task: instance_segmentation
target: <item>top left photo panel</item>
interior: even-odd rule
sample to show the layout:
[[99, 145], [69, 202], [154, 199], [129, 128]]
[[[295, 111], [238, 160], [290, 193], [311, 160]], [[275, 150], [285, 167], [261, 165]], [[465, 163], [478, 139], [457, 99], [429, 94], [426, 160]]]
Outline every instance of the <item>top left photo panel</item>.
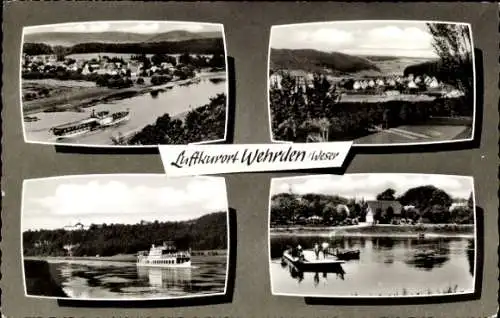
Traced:
[[223, 24], [174, 21], [93, 21], [83, 22], [32, 26], [24, 27], [21, 44], [20, 69], [20, 89], [24, 139], [28, 143], [92, 147], [154, 147], [165, 144], [202, 144], [225, 141], [227, 134], [228, 108], [228, 82], [227, 57]]

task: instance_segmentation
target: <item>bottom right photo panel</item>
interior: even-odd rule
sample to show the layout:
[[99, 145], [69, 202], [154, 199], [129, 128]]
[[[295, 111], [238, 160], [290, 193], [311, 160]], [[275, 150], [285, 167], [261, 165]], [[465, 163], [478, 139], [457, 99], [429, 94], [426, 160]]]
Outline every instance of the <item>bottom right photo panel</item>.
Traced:
[[406, 174], [366, 173], [367, 174], [320, 175], [274, 178], [271, 183], [269, 211], [269, 254], [271, 287], [273, 295], [308, 297], [363, 297], [426, 297], [471, 294], [475, 291], [477, 260], [477, 238], [474, 178], [467, 176], [424, 174]]

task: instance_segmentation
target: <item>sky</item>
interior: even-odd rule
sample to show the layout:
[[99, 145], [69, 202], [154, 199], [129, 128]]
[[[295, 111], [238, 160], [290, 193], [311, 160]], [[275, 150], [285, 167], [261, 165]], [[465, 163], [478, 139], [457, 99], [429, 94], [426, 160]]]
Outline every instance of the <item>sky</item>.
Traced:
[[333, 51], [356, 55], [374, 55], [431, 58], [437, 57], [432, 47], [432, 36], [428, 31], [425, 22], [389, 21], [367, 21], [365, 22], [340, 22], [310, 23], [273, 27], [271, 33], [271, 47], [278, 49], [282, 48], [291, 49], [314, 49], [327, 52]]
[[337, 195], [349, 198], [355, 198], [369, 200], [375, 200], [376, 195], [389, 188], [396, 190], [396, 196], [402, 195], [407, 190], [414, 187], [428, 185], [432, 185], [445, 191], [454, 198], [459, 198], [468, 199], [473, 188], [472, 178], [467, 177], [443, 175], [421, 174], [375, 174], [322, 175], [291, 178], [274, 179], [271, 188], [271, 195], [291, 191], [297, 194], [305, 194], [309, 193]]
[[207, 32], [218, 31], [222, 32], [222, 26], [218, 24], [186, 22], [143, 21], [130, 21], [126, 22], [120, 21], [98, 21], [94, 22], [83, 22], [46, 25], [27, 27], [23, 30], [25, 34], [30, 34], [46, 32], [81, 32], [86, 33], [95, 32], [127, 32], [145, 34], [151, 34], [167, 32], [177, 30], [184, 30], [192, 32]]
[[47, 229], [55, 229], [70, 225], [74, 225], [79, 222], [87, 226], [104, 223], [135, 224], [142, 220], [149, 221], [179, 221], [193, 219], [209, 213], [228, 210], [225, 182], [223, 178], [213, 178], [201, 177], [168, 179], [163, 175], [103, 175], [101, 176], [78, 176], [28, 180], [24, 182], [23, 191], [22, 230]]

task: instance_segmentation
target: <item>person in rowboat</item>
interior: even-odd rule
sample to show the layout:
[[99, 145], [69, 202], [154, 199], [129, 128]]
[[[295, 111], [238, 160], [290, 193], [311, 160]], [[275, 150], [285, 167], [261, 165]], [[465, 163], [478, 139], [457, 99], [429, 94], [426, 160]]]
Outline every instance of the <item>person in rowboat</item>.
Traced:
[[301, 245], [299, 244], [297, 247], [297, 255], [299, 259], [299, 260], [303, 261], [304, 259], [304, 257]]
[[317, 261], [319, 258], [320, 248], [318, 243], [315, 243], [314, 248], [314, 252], [316, 256]]
[[323, 258], [326, 258], [326, 255], [328, 251], [329, 245], [329, 243], [325, 242], [323, 242], [321, 246], [323, 255]]

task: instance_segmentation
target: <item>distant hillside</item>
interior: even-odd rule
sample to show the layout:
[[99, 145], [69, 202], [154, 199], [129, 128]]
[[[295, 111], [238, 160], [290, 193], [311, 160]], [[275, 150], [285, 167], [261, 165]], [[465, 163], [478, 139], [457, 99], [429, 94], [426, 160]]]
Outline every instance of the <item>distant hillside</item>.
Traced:
[[101, 53], [99, 52], [114, 53], [143, 54], [153, 54], [157, 53], [164, 54], [172, 54], [188, 52], [194, 54], [224, 54], [224, 43], [222, 37], [218, 38], [208, 38], [194, 39], [182, 41], [143, 42], [137, 43], [127, 43], [123, 42], [117, 43], [89, 42], [76, 44], [68, 47], [53, 46], [42, 43], [33, 43], [25, 42], [23, 45], [23, 53], [30, 55], [49, 54], [55, 54], [56, 50], [59, 54], [64, 53], [65, 55], [83, 53]]
[[177, 222], [144, 222], [132, 225], [118, 224], [100, 225], [92, 224], [88, 230], [67, 231], [63, 229], [51, 230], [27, 231], [23, 232], [24, 256], [64, 256], [66, 253], [62, 247], [69, 242], [80, 245], [73, 251], [75, 256], [92, 256], [98, 254], [102, 256], [110, 256], [118, 254], [134, 254], [139, 251], [146, 250], [153, 244], [160, 244], [165, 241], [174, 241], [178, 249], [209, 250], [227, 248], [227, 212], [218, 212], [206, 215], [194, 220]]
[[368, 55], [357, 55], [360, 57], [365, 58], [369, 60], [374, 62], [378, 61], [382, 61], [395, 60], [399, 58], [400, 57], [394, 56], [386, 56]]
[[70, 46], [83, 43], [138, 43], [142, 42], [147, 43], [152, 42], [175, 41], [184, 41], [211, 38], [222, 38], [223, 36], [221, 32], [203, 32], [197, 33], [181, 30], [162, 33], [152, 34], [144, 34], [124, 32], [109, 32], [89, 33], [67, 32], [49, 32], [29, 34], [24, 34], [24, 43], [41, 43], [49, 45]]
[[390, 59], [388, 58], [377, 59], [376, 57], [371, 57], [370, 60], [374, 62], [381, 71], [383, 73], [389, 75], [397, 75], [401, 76], [404, 75], [405, 69], [410, 66], [422, 63], [431, 62], [435, 61], [435, 59], [429, 58], [407, 57], [395, 57]]
[[372, 71], [379, 72], [380, 70], [373, 62], [365, 58], [355, 56], [337, 52], [330, 53], [309, 49], [300, 49], [296, 50], [286, 49], [271, 49], [271, 69], [289, 69], [287, 70], [299, 69], [312, 72], [322, 72], [325, 68], [336, 74], [355, 73], [363, 71]]
[[161, 33], [148, 38], [145, 42], [158, 42], [169, 41], [167, 42], [174, 41], [185, 41], [199, 39], [219, 38], [223, 38], [222, 32], [204, 32], [196, 33], [185, 31], [173, 31], [165, 33]]

